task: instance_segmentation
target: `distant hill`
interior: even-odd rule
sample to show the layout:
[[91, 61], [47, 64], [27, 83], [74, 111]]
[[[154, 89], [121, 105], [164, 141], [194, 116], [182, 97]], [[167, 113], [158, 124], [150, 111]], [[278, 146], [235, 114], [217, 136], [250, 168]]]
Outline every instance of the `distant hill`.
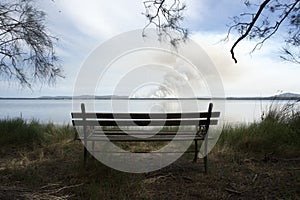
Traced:
[[230, 100], [300, 100], [300, 94], [292, 93], [282, 93], [282, 94], [270, 96], [268, 97], [228, 97], [225, 99]]
[[300, 94], [290, 93], [281, 93], [283, 94], [276, 95], [273, 97], [286, 98], [300, 98]]

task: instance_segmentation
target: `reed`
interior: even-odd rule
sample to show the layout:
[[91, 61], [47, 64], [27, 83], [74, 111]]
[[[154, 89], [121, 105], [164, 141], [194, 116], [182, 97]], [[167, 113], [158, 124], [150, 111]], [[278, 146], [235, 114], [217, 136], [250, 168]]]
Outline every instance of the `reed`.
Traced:
[[300, 112], [298, 102], [291, 103], [287, 103], [283, 105], [279, 105], [275, 103], [271, 104], [262, 115], [262, 120], [248, 125], [246, 124], [241, 124], [237, 126], [233, 126], [228, 124], [224, 126], [222, 133], [218, 142], [218, 145], [221, 147], [233, 150], [237, 152], [256, 153], [267, 153], [286, 154], [298, 152], [300, 151]]

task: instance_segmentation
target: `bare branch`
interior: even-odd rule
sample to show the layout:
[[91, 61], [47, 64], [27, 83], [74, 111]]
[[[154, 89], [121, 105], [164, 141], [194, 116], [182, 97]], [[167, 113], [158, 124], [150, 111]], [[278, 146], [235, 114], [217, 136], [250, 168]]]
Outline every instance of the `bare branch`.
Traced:
[[252, 51], [253, 52], [255, 51], [258, 46], [261, 46], [258, 48], [262, 48], [261, 47], [266, 40], [267, 40], [276, 33], [278, 29], [283, 22], [294, 8], [295, 8], [296, 4], [295, 4], [291, 6], [287, 12], [285, 12], [284, 16], [279, 20], [281, 21], [277, 21], [275, 25], [271, 27], [266, 28], [263, 32], [263, 34], [264, 34], [272, 29], [274, 30], [269, 34], [260, 42], [256, 44]]
[[235, 63], [237, 63], [237, 59], [235, 57], [234, 49], [240, 41], [241, 41], [248, 36], [251, 30], [255, 24], [263, 10], [264, 10], [266, 6], [271, 0], [266, 0], [260, 5], [259, 9], [252, 20], [249, 24], [249, 26], [244, 34], [241, 35], [234, 43], [230, 51], [230, 52]]
[[[188, 31], [186, 28], [182, 28], [181, 23], [183, 19], [183, 12], [186, 7], [180, 0], [148, 0], [144, 2], [145, 13], [141, 13], [147, 18], [148, 22], [143, 30], [143, 36], [146, 36], [145, 32], [148, 27], [152, 25], [156, 28], [160, 40], [166, 39], [174, 46], [181, 42], [186, 40], [188, 35]], [[175, 32], [180, 34], [176, 36], [171, 33]]]
[[297, 59], [295, 56], [295, 55], [290, 52], [287, 48], [283, 48], [283, 54], [285, 55], [280, 56], [280, 58], [286, 61], [288, 61], [296, 64], [300, 64], [300, 59], [299, 55]]
[[[288, 2], [284, 3], [278, 0], [264, 0], [259, 7], [256, 13], [244, 13], [240, 14], [240, 17], [234, 17], [233, 19], [234, 25], [230, 26], [226, 38], [223, 40], [228, 40], [230, 34], [233, 29], [237, 30], [240, 35], [238, 39], [234, 42], [231, 48], [230, 52], [233, 60], [237, 63], [234, 50], [239, 43], [246, 38], [252, 39], [257, 38], [261, 39], [254, 47], [251, 52], [252, 54], [256, 49], [260, 49], [266, 41], [270, 39], [273, 35], [277, 33], [282, 24], [286, 22], [290, 24], [284, 27], [287, 29], [288, 36], [289, 38], [285, 40], [285, 44], [290, 44], [295, 47], [300, 45], [299, 33], [300, 29], [300, 13], [299, 15], [300, 8], [299, 4], [300, 0], [291, 0]], [[251, 17], [250, 22], [246, 22], [245, 18]], [[247, 6], [254, 5], [248, 1], [247, 1]]]

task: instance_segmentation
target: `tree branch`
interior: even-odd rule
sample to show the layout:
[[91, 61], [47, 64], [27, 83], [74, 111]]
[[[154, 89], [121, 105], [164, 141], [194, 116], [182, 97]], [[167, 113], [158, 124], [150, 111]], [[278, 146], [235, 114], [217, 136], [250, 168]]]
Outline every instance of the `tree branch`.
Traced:
[[275, 25], [271, 27], [268, 27], [266, 30], [265, 29], [263, 34], [268, 31], [272, 29], [274, 30], [268, 35], [260, 42], [256, 44], [252, 51], [253, 53], [258, 46], [262, 46], [264, 42], [270, 38], [271, 36], [275, 34], [280, 26], [287, 17], [296, 6], [297, 2], [295, 4], [291, 5], [291, 6], [287, 12], [285, 12], [285, 13], [281, 19], [279, 20], [281, 21], [277, 21]]
[[235, 57], [234, 49], [240, 41], [241, 41], [248, 36], [251, 30], [255, 24], [262, 12], [265, 9], [266, 5], [272, 0], [265, 0], [260, 6], [257, 12], [252, 20], [249, 24], [249, 26], [244, 34], [241, 35], [234, 43], [230, 51], [230, 52], [235, 63], [237, 63], [237, 59]]
[[[180, 23], [183, 19], [183, 12], [186, 6], [179, 1], [181, 0], [177, 0], [169, 1], [170, 3], [169, 5], [166, 0], [148, 0], [143, 2], [146, 13], [141, 13], [147, 18], [148, 22], [145, 26], [143, 30], [143, 36], [146, 36], [145, 31], [151, 24], [157, 29], [159, 40], [163, 39], [167, 39], [175, 48], [177, 44], [181, 41], [185, 41], [187, 37], [188, 33], [187, 29], [181, 27]], [[172, 31], [179, 33], [179, 35], [175, 36]]]

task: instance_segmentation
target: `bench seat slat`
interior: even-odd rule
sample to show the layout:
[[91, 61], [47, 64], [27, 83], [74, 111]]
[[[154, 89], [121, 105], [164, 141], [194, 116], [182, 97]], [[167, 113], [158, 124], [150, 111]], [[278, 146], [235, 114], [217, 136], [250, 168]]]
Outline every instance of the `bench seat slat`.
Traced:
[[105, 131], [99, 130], [95, 130], [93, 133], [93, 135], [101, 135], [105, 134], [106, 135], [155, 135], [174, 135], [178, 134], [189, 135], [196, 135], [196, 131], [175, 131], [177, 130], [171, 131], [164, 131], [164, 130], [157, 132], [152, 131], [136, 130], [123, 130], [109, 131], [103, 130]]
[[[121, 135], [123, 136], [92, 136], [87, 138], [87, 141], [108, 141], [109, 138], [109, 141], [122, 142], [126, 142], [124, 141], [131, 142], [141, 142], [154, 141], [152, 142], [159, 141], [184, 141], [199, 140], [204, 140], [204, 137], [196, 136], [179, 136], [175, 138], [176, 137], [170, 136], [163, 136], [165, 137], [155, 135], [155, 136], [150, 137], [146, 138], [141, 138], [137, 137], [127, 136]], [[79, 138], [83, 139], [82, 137]], [[208, 138], [211, 139], [213, 138]]]
[[[77, 118], [98, 119], [151, 119], [175, 119], [194, 118], [207, 118], [209, 113], [207, 112], [184, 113], [149, 113], [99, 113], [84, 113], [72, 112], [74, 113], [71, 113], [73, 119]], [[211, 115], [212, 118], [216, 118], [220, 116], [220, 112], [212, 112]]]
[[202, 125], [217, 125], [218, 121], [218, 120], [213, 119], [211, 120], [167, 120], [163, 121], [153, 120], [142, 120], [144, 121], [136, 120], [85, 120], [87, 121], [81, 120], [72, 120], [73, 125], [78, 126], [181, 126]]

